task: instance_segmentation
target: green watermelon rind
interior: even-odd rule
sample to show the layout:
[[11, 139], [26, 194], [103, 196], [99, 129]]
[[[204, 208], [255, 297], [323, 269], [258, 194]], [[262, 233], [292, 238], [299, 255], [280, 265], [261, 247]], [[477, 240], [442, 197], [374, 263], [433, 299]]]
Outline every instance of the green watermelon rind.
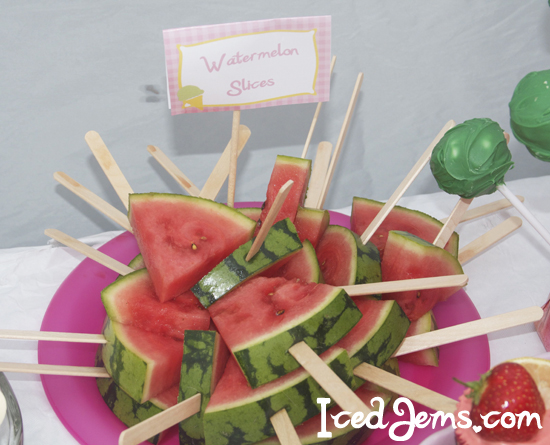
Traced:
[[259, 251], [247, 262], [246, 258], [254, 240], [249, 241], [238, 248], [201, 279], [191, 290], [206, 309], [239, 285], [301, 249], [302, 245], [299, 239], [295, 227], [287, 217], [273, 225], [269, 231]]
[[221, 339], [218, 333], [214, 331], [204, 331], [186, 330], [184, 341], [184, 354], [182, 359], [181, 376], [180, 380], [178, 402], [188, 399], [197, 394], [201, 393], [201, 407], [199, 412], [179, 423], [179, 430], [180, 444], [191, 443], [195, 445], [204, 444], [203, 416], [214, 388], [214, 369], [216, 365], [217, 353]]
[[[282, 409], [286, 409], [293, 425], [297, 425], [320, 413], [320, 406], [317, 402], [318, 397], [330, 397], [304, 369], [296, 370], [291, 379], [285, 379], [281, 386], [274, 382], [265, 389], [260, 388], [256, 390], [253, 396], [247, 399], [215, 406], [209, 403], [204, 416], [204, 426], [206, 442], [210, 445], [242, 445], [251, 444], [275, 435], [270, 419], [273, 415]], [[347, 352], [340, 348], [333, 348], [322, 357], [325, 362], [347, 385], [351, 385], [353, 378], [352, 369]]]
[[108, 342], [103, 345], [102, 354], [102, 360], [107, 371], [114, 380], [116, 384], [135, 400], [144, 403], [143, 396], [147, 391], [147, 383], [150, 379], [150, 375], [149, 364], [146, 359], [141, 357], [130, 349], [126, 347], [122, 338], [121, 332], [117, 332], [117, 323], [108, 320], [103, 328], [103, 334]]
[[386, 310], [382, 312], [377, 324], [371, 331], [369, 336], [363, 339], [363, 345], [356, 345], [355, 350], [348, 352], [354, 368], [363, 362], [379, 367], [389, 359], [399, 347], [405, 337], [410, 322], [397, 302], [391, 300], [387, 300], [387, 306]]
[[288, 353], [288, 349], [295, 344], [303, 341], [318, 354], [324, 352], [345, 336], [363, 316], [353, 301], [343, 289], [335, 287], [325, 295], [324, 300], [317, 300], [318, 305], [287, 324], [278, 326], [278, 329], [256, 338], [251, 342], [239, 345], [231, 350], [251, 387], [256, 388], [299, 368], [300, 364]]
[[[393, 214], [400, 212], [404, 214], [404, 218], [412, 219], [410, 218], [418, 219], [426, 224], [436, 227], [435, 234], [439, 232], [443, 226], [441, 222], [432, 216], [420, 211], [407, 208], [402, 206], [396, 205], [392, 210]], [[361, 204], [366, 205], [374, 206], [381, 210], [384, 204], [385, 203], [378, 201], [361, 197], [353, 197], [351, 217], [352, 231], [353, 227], [354, 212], [356, 213]], [[459, 236], [457, 232], [453, 232], [453, 233], [445, 248], [449, 252], [456, 257], [458, 256], [459, 244]], [[361, 236], [362, 232], [357, 235]], [[392, 231], [392, 228], [387, 229]], [[429, 242], [431, 240], [425, 240]]]
[[[112, 378], [98, 378], [96, 381], [98, 389], [103, 399], [109, 408], [118, 419], [128, 427], [131, 427], [161, 412], [166, 409], [157, 405], [154, 398], [141, 404], [136, 401], [120, 388], [116, 384]], [[160, 433], [148, 439], [149, 443], [157, 444], [160, 439]]]
[[[339, 244], [348, 245], [351, 252], [351, 256], [348, 263], [349, 269], [348, 278], [345, 283], [332, 283], [328, 282], [328, 284], [339, 285], [343, 286], [348, 285], [362, 284], [378, 282], [382, 280], [381, 276], [380, 257], [378, 250], [370, 240], [366, 245], [362, 243], [360, 237], [349, 229], [336, 225], [329, 225], [326, 230], [317, 247], [318, 255], [323, 253], [323, 238], [326, 236], [334, 237], [339, 235], [340, 239]], [[345, 264], [339, 263], [337, 267], [345, 267]]]

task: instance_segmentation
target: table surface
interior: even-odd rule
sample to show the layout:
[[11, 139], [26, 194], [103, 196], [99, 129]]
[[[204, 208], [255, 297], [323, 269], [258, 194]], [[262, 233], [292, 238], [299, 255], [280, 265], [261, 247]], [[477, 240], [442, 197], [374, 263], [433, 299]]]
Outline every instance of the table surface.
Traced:
[[[521, 228], [482, 254], [464, 265], [465, 273], [470, 277], [466, 290], [482, 317], [486, 317], [534, 305], [541, 306], [546, 302], [550, 289], [550, 248], [525, 220]], [[70, 249], [52, 243], [48, 245], [0, 250], [0, 297], [3, 309], [0, 313], [0, 328], [38, 330], [47, 306], [60, 284], [83, 257]], [[77, 443], [65, 429], [49, 405], [38, 375], [6, 373], [20, 404], [24, 425], [25, 442], [29, 444], [73, 444]], [[523, 356], [538, 356], [545, 352], [532, 324], [489, 335], [492, 366], [507, 359]], [[550, 176], [517, 180], [507, 184], [511, 191], [525, 197], [525, 205], [545, 227], [550, 228], [550, 206], [548, 199]], [[458, 198], [442, 193], [404, 197], [399, 204], [424, 211], [439, 219], [448, 216]], [[498, 212], [486, 217], [460, 224], [458, 228], [461, 248], [509, 217], [519, 215], [514, 208]], [[37, 341], [0, 340], [0, 361], [7, 362], [37, 363]], [[81, 239], [97, 248], [121, 232], [106, 232]], [[472, 207], [503, 198], [500, 194], [475, 198]], [[349, 214], [351, 206], [337, 210]]]

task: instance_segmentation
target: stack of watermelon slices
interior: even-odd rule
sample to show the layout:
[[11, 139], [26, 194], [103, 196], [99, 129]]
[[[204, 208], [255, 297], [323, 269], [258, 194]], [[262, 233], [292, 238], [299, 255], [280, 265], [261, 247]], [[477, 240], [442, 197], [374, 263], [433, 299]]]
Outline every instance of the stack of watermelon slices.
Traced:
[[[275, 435], [268, 418], [285, 406], [294, 424], [301, 424], [319, 413], [320, 408], [315, 398], [328, 396], [292, 359], [271, 353], [274, 349], [284, 350], [302, 340], [307, 341], [354, 391], [364, 383], [353, 375], [353, 368], [363, 360], [381, 367], [404, 339], [410, 322], [395, 301], [379, 301], [371, 297], [350, 298], [336, 286], [381, 280], [380, 256], [373, 244], [362, 250], [352, 232], [341, 235], [338, 229], [322, 242], [329, 223], [328, 211], [302, 208], [311, 164], [295, 158], [278, 157], [270, 183], [263, 211], [244, 210], [240, 212], [212, 201], [186, 196], [153, 193], [131, 195], [129, 215], [142, 256], [132, 263], [135, 272], [118, 279], [101, 293], [109, 317], [104, 332], [109, 342], [103, 349], [101, 358], [113, 380], [109, 387], [130, 396], [143, 415], [143, 406], [183, 383], [180, 372], [186, 332], [218, 330], [233, 353], [209, 404], [201, 411], [201, 420], [206, 426], [206, 444], [254, 443]], [[295, 223], [298, 238], [306, 245], [283, 263], [262, 272], [262, 276], [246, 277], [248, 281], [226, 295], [206, 310], [190, 290], [215, 267], [250, 239], [277, 192], [288, 179], [295, 179], [294, 194], [285, 204], [284, 216]], [[318, 258], [329, 258], [334, 244], [341, 244], [343, 239], [350, 239], [350, 259], [325, 267], [325, 276], [347, 276], [346, 281], [324, 283]], [[190, 441], [181, 443], [204, 443], [203, 437]], [[322, 244], [326, 253], [320, 254]], [[109, 406], [117, 405], [110, 399]]]

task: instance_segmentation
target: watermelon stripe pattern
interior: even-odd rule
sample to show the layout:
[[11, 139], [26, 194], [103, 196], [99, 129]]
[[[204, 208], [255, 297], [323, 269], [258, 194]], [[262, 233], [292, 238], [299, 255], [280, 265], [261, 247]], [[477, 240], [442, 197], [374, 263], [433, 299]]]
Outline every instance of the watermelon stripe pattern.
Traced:
[[184, 401], [199, 393], [201, 394], [201, 407], [200, 412], [180, 422], [179, 427], [180, 444], [200, 445], [205, 443], [203, 424], [203, 415], [217, 382], [226, 363], [229, 354], [218, 333], [214, 331], [203, 331], [187, 330], [185, 334], [184, 351], [182, 362], [178, 402]]
[[[282, 409], [286, 409], [293, 424], [297, 425], [320, 413], [320, 407], [317, 403], [317, 397], [329, 397], [326, 393], [310, 375], [302, 369], [296, 371], [264, 387], [254, 390], [246, 390], [246, 385], [235, 361], [231, 358], [226, 367], [226, 374], [222, 377], [207, 409], [204, 416], [204, 426], [206, 442], [210, 445], [248, 445], [276, 435], [269, 418]], [[351, 384], [353, 376], [349, 358], [346, 351], [339, 348], [332, 348], [321, 356], [324, 360], [347, 385]], [[219, 389], [238, 391], [242, 388], [243, 395], [241, 400], [236, 400], [224, 403], [217, 403], [216, 397]], [[229, 377], [228, 371], [232, 371], [235, 378], [241, 376], [239, 383]], [[232, 388], [223, 388], [227, 385]]]
[[299, 239], [295, 227], [288, 218], [275, 223], [268, 233], [258, 253], [249, 261], [245, 259], [253, 243], [253, 239], [238, 248], [201, 279], [191, 290], [205, 308], [207, 308], [243, 282], [267, 269], [302, 248], [302, 244]]
[[288, 373], [300, 367], [299, 363], [288, 353], [288, 348], [304, 340], [318, 355], [325, 351], [345, 335], [361, 319], [361, 314], [354, 302], [343, 289], [335, 288], [326, 306], [302, 322], [279, 333], [271, 336], [263, 341], [247, 346], [243, 349], [232, 351], [251, 387], [256, 388]]

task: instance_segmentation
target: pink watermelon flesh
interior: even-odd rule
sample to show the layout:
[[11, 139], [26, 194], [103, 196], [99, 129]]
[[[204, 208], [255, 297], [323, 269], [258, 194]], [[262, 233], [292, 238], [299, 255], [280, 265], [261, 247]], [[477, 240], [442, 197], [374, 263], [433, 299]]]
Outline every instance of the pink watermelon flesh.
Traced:
[[[334, 231], [330, 230], [326, 231], [317, 248], [317, 256], [324, 282], [336, 286], [343, 286], [355, 284], [355, 274], [353, 271], [354, 265], [350, 264], [350, 259], [357, 253], [357, 248], [354, 243], [344, 242], [343, 236], [339, 230]], [[351, 236], [350, 231], [346, 232]]]
[[114, 321], [139, 328], [151, 332], [183, 340], [185, 329], [200, 330], [207, 330], [210, 324], [210, 316], [191, 291], [187, 291], [172, 300], [162, 303], [158, 299], [151, 279], [146, 269], [142, 269], [120, 278], [102, 291], [102, 299], [110, 318]]
[[179, 384], [174, 386], [173, 386], [165, 391], [152, 398], [150, 401], [160, 408], [167, 409], [177, 404], [177, 402], [179, 391]]
[[262, 207], [262, 211], [256, 229], [255, 236], [259, 231], [261, 225], [266, 218], [280, 189], [288, 180], [292, 180], [294, 183], [281, 208], [274, 222], [289, 218], [294, 223], [298, 207], [303, 205], [311, 171], [311, 160], [278, 155], [271, 176], [266, 195], [266, 199]]
[[[437, 367], [439, 364], [439, 348], [434, 347], [400, 356], [398, 360], [417, 365], [428, 366], [433, 366]], [[406, 337], [423, 334], [437, 329], [434, 316], [432, 311], [429, 311], [417, 320], [412, 322], [406, 334]]]
[[[462, 268], [455, 257], [445, 250], [434, 246], [413, 235], [398, 231], [390, 231], [385, 248], [385, 253], [381, 263], [382, 275], [382, 281], [390, 281], [451, 275], [464, 273]], [[417, 291], [409, 291], [384, 294], [383, 299], [396, 300], [411, 321], [415, 321], [432, 309], [437, 302], [445, 300], [462, 287], [452, 287], [448, 288], [432, 289]]]
[[310, 313], [327, 294], [333, 292], [334, 288], [328, 285], [290, 281], [280, 277], [276, 278], [255, 277], [246, 282], [209, 307], [210, 314], [225, 342], [231, 351], [238, 350], [240, 345], [246, 344], [267, 334], [280, 331], [282, 326], [291, 325], [305, 313]]
[[158, 297], [161, 302], [168, 301], [187, 291], [215, 266], [236, 249], [250, 239], [255, 226], [254, 222], [236, 210], [209, 200], [187, 196], [149, 193], [149, 194], [130, 194], [130, 206], [129, 217], [137, 242], [154, 285]]
[[286, 261], [282, 265], [276, 264], [262, 274], [262, 276], [269, 277], [282, 277], [288, 280], [296, 280], [308, 283], [308, 282], [319, 283], [321, 278], [321, 274], [319, 264], [316, 255], [315, 250], [309, 240], [302, 240], [303, 248], [293, 255]]
[[257, 222], [259, 220], [262, 210], [261, 208], [257, 207], [248, 207], [244, 208], [238, 208], [239, 212], [240, 212], [249, 218]]
[[299, 207], [296, 216], [295, 222], [294, 222], [300, 241], [309, 240], [315, 249], [328, 226], [330, 221], [330, 215], [327, 210], [309, 209], [310, 208]]
[[[384, 252], [389, 230], [404, 231], [410, 233], [419, 237], [432, 244], [444, 224], [434, 218], [424, 213], [399, 206], [395, 206], [379, 227], [370, 240], [375, 244], [379, 251], [382, 259]], [[384, 203], [364, 198], [354, 197], [353, 201], [350, 225], [352, 231], [361, 236], [371, 222], [382, 208]], [[458, 236], [455, 232], [444, 248], [456, 257], [458, 254]]]

